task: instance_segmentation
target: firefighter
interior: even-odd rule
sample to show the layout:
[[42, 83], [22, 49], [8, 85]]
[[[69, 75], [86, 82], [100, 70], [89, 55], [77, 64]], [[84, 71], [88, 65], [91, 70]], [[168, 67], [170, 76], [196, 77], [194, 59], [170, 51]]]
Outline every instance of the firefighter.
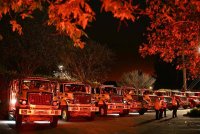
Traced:
[[160, 118], [163, 118], [163, 114], [164, 112], [164, 117], [166, 117], [166, 110], [167, 104], [164, 100], [164, 98], [161, 98], [160, 102], [161, 104], [160, 114]]
[[163, 107], [164, 117], [166, 117], [166, 114], [167, 104], [166, 100], [165, 102], [163, 98]]
[[156, 120], [159, 120], [161, 118], [159, 117], [160, 115], [161, 104], [159, 98], [156, 98], [154, 106], [156, 114]]
[[173, 108], [172, 114], [172, 118], [178, 117], [177, 116], [177, 112], [178, 106], [178, 102], [175, 97], [174, 95], [172, 98], [172, 110]]

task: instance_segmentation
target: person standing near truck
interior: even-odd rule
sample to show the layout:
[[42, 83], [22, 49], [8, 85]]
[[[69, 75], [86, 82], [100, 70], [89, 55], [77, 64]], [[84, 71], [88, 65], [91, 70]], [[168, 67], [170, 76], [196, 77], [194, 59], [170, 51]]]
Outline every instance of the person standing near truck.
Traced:
[[159, 120], [160, 118], [160, 112], [161, 106], [160, 99], [158, 98], [156, 98], [154, 106], [156, 114], [156, 120]]
[[161, 104], [160, 117], [161, 118], [163, 118], [163, 113], [165, 118], [166, 116], [166, 112], [167, 104], [164, 100], [164, 98], [161, 98], [160, 102]]
[[172, 118], [178, 117], [177, 116], [177, 110], [179, 106], [179, 104], [178, 99], [177, 101], [174, 95], [172, 98], [172, 111], [173, 109], [172, 114]]

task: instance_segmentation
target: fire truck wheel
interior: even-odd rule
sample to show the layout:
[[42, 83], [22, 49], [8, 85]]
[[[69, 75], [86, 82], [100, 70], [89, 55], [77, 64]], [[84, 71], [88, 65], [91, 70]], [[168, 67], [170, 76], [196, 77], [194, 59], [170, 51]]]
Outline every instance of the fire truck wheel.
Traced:
[[16, 123], [16, 128], [20, 128], [22, 125], [22, 116], [18, 114], [17, 114], [15, 118], [17, 119], [15, 119]]
[[141, 115], [142, 115], [146, 112], [144, 111], [146, 110], [142, 109], [137, 112]]
[[58, 119], [58, 117], [57, 116], [53, 116], [52, 119], [51, 123], [50, 121], [50, 126], [53, 127], [57, 127]]
[[86, 119], [90, 121], [94, 120], [95, 116], [95, 112], [91, 112], [91, 115]]
[[129, 114], [129, 110], [127, 109], [122, 111], [124, 112], [119, 114], [121, 117], [125, 116]]
[[189, 107], [187, 106], [183, 106], [184, 109], [187, 109]]
[[99, 110], [100, 116], [106, 116], [107, 115], [107, 111], [106, 107], [102, 106], [102, 108], [101, 106]]
[[62, 110], [62, 118], [63, 120], [68, 121], [70, 120], [70, 112], [66, 109], [68, 108], [66, 108]]
[[127, 109], [125, 113], [127, 116], [129, 113], [129, 109]]

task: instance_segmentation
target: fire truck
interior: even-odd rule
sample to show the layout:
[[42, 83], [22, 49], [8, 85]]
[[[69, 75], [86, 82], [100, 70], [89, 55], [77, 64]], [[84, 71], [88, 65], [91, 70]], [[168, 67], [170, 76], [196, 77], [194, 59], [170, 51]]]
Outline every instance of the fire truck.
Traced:
[[136, 93], [136, 89], [135, 89], [132, 87], [131, 87], [124, 86], [120, 88], [121, 90], [121, 92], [124, 98], [124, 101], [128, 103], [130, 106], [129, 112], [133, 112], [137, 111], [140, 115], [142, 115], [147, 111], [148, 107], [148, 103], [144, 100], [143, 101], [143, 96], [141, 95], [137, 95]]
[[121, 95], [119, 95], [119, 91], [117, 89], [114, 85], [100, 85], [99, 87], [95, 89], [94, 93], [96, 94], [94, 95], [96, 99], [95, 98], [96, 104], [97, 104], [99, 108], [99, 112], [100, 116], [105, 116], [109, 114], [119, 114], [121, 116], [127, 115], [129, 113], [130, 105], [126, 102], [123, 100], [123, 96]]
[[84, 117], [88, 119], [89, 120], [93, 120], [95, 116], [95, 113], [99, 111], [98, 107], [95, 106], [95, 102], [91, 94], [91, 89], [90, 85], [85, 84], [80, 82], [59, 82], [59, 86], [60, 88], [57, 96], [59, 97], [60, 101], [60, 106], [62, 110], [62, 112], [61, 116], [63, 120], [68, 121], [73, 117]]
[[143, 98], [148, 104], [148, 110], [154, 110], [154, 107], [156, 98], [158, 98], [158, 96], [154, 94], [145, 94], [144, 96], [143, 94]]
[[10, 119], [15, 119], [17, 128], [21, 127], [23, 121], [24, 122], [45, 121], [49, 121], [52, 127], [56, 127], [57, 125], [58, 120], [58, 116], [61, 115], [61, 110], [59, 110], [59, 105], [58, 101], [54, 101], [53, 99], [53, 95], [50, 83], [50, 80], [40, 77], [21, 77], [23, 78], [19, 78], [11, 80], [10, 79], [9, 85], [7, 89], [7, 94], [3, 97], [8, 98], [9, 103], [7, 109], [8, 107], [8, 115]]
[[[195, 95], [195, 92], [187, 91], [185, 92], [184, 93], [184, 95], [186, 95], [188, 99], [188, 100], [190, 103], [190, 108], [199, 107], [200, 105], [200, 97]], [[183, 94], [183, 93], [182, 93], [182, 94]]]
[[183, 95], [175, 95], [175, 98], [179, 101], [179, 105], [183, 108], [186, 109], [190, 106], [190, 102], [189, 102], [187, 97]]

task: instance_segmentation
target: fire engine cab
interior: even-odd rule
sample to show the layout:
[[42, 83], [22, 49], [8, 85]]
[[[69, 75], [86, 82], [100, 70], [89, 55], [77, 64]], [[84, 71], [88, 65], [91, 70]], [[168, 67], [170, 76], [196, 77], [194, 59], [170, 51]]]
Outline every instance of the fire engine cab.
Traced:
[[98, 107], [95, 106], [95, 102], [92, 98], [90, 85], [87, 85], [83, 83], [79, 82], [59, 82], [60, 88], [59, 92], [57, 93], [59, 98], [60, 98], [60, 106], [62, 110], [62, 119], [66, 121], [68, 121], [73, 117], [81, 117], [79, 116], [85, 117], [89, 120], [93, 120], [95, 116], [95, 113], [99, 111]]
[[99, 112], [101, 116], [106, 116], [108, 114], [120, 114], [118, 115], [123, 116], [129, 113], [130, 105], [126, 102], [124, 102], [123, 97], [122, 95], [119, 95], [117, 88], [113, 85], [102, 85], [98, 88], [96, 89], [95, 94], [96, 102], [99, 108]]
[[59, 105], [58, 101], [54, 101], [53, 99], [53, 95], [50, 83], [50, 80], [40, 77], [24, 77], [26, 78], [22, 78], [11, 80], [9, 86], [9, 94], [8, 96], [10, 104], [9, 105], [9, 116], [10, 118], [14, 118], [16, 121], [16, 127], [20, 127], [22, 124], [22, 122], [47, 121], [49, 121], [52, 127], [56, 127], [57, 125], [58, 120], [58, 116], [61, 115], [61, 110], [59, 110]]

